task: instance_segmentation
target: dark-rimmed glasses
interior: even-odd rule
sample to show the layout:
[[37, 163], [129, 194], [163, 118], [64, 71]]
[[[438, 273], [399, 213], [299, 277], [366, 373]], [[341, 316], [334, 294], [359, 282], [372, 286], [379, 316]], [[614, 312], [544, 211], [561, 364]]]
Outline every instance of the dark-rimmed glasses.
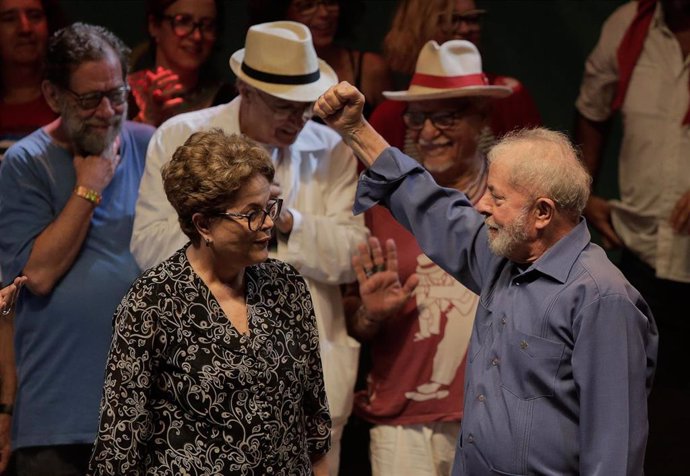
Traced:
[[480, 27], [486, 11], [480, 10], [477, 10], [464, 13], [458, 12], [451, 12], [450, 18], [443, 14], [439, 15], [439, 24], [443, 27], [453, 29], [457, 27], [462, 23], [464, 23], [470, 27]]
[[68, 88], [62, 88], [74, 97], [79, 107], [84, 110], [92, 110], [98, 108], [104, 97], [107, 98], [111, 105], [117, 107], [123, 105], [127, 100], [130, 89], [128, 85], [124, 85], [107, 91], [101, 91], [83, 94], [78, 94], [70, 89]]
[[208, 39], [215, 39], [217, 34], [216, 23], [215, 19], [205, 18], [195, 22], [193, 16], [188, 14], [178, 14], [176, 15], [162, 15], [162, 18], [170, 22], [173, 33], [178, 37], [183, 38], [193, 34], [194, 30], [198, 28], [200, 35]]
[[314, 104], [313, 102], [292, 104], [286, 101], [278, 104], [271, 96], [257, 89], [254, 90], [264, 103], [272, 112], [275, 119], [281, 121], [287, 120], [289, 117], [298, 116], [304, 121], [309, 120], [314, 115], [313, 108]]
[[233, 220], [239, 218], [247, 219], [247, 224], [250, 231], [259, 231], [265, 222], [266, 217], [270, 217], [274, 222], [280, 214], [282, 207], [283, 199], [275, 199], [268, 202], [266, 209], [258, 209], [245, 213], [222, 212], [217, 214], [219, 217]]
[[441, 112], [435, 113], [413, 112], [407, 112], [403, 115], [403, 119], [407, 128], [416, 131], [422, 129], [427, 119], [431, 121], [432, 125], [439, 130], [446, 130], [454, 127], [463, 115], [457, 112]]
[[340, 5], [338, 0], [297, 0], [293, 5], [295, 9], [300, 15], [307, 16], [311, 16], [315, 14], [318, 9], [319, 5], [323, 5], [329, 11], [334, 11], [338, 9]]

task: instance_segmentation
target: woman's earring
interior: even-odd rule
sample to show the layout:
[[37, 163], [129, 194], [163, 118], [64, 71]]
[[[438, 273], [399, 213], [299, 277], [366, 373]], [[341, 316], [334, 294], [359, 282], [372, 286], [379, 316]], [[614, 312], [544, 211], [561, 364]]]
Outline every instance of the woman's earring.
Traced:
[[206, 238], [205, 241], [206, 246], [209, 247], [211, 246], [212, 242], [212, 241], [210, 238]]

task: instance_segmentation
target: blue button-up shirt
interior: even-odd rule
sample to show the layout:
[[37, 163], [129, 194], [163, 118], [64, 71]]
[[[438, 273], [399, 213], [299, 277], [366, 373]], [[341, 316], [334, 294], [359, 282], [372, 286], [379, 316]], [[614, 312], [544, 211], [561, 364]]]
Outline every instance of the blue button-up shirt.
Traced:
[[414, 234], [427, 256], [481, 297], [468, 352], [463, 424], [458, 441], [453, 475], [509, 474], [514, 475], [619, 475], [642, 474], [647, 432], [647, 398], [652, 382], [659, 338], [650, 310], [638, 292], [626, 280], [598, 246], [592, 243], [584, 220], [528, 267], [521, 267], [490, 252], [484, 220], [462, 193], [437, 186], [429, 174], [416, 162], [393, 148], [385, 150], [360, 180], [355, 207], [356, 214], [379, 202], [390, 209], [397, 220]]

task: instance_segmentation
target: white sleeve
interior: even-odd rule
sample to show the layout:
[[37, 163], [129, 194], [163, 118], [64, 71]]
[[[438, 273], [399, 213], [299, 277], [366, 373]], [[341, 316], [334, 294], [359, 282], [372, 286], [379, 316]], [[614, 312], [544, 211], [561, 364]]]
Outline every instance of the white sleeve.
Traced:
[[319, 168], [312, 180], [309, 202], [298, 210], [290, 208], [294, 218], [293, 228], [286, 245], [279, 243], [278, 258], [293, 265], [305, 276], [325, 284], [338, 284], [351, 282], [356, 279], [351, 263], [351, 256], [359, 243], [367, 240], [368, 231], [364, 224], [363, 215], [355, 217], [352, 210], [357, 183], [356, 160], [351, 150], [340, 141], [330, 152], [329, 156], [320, 158]]
[[576, 104], [577, 110], [585, 117], [594, 121], [605, 121], [611, 116], [611, 107], [617, 88], [619, 77], [617, 55], [618, 48], [627, 29], [635, 15], [637, 2], [630, 2], [620, 7], [605, 21], [597, 44], [586, 60], [584, 74]]
[[140, 269], [145, 270], [158, 264], [166, 259], [186, 243], [188, 239], [182, 232], [179, 225], [177, 213], [168, 201], [164, 189], [161, 174], [161, 167], [171, 159], [176, 147], [182, 144], [189, 134], [185, 134], [172, 128], [159, 128], [153, 136], [148, 147], [145, 169], [141, 182], [136, 207], [130, 249]]

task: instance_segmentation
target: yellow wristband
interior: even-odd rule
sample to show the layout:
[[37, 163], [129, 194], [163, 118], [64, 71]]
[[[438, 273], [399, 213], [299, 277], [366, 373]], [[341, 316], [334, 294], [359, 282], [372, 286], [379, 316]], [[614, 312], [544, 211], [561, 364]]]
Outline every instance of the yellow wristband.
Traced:
[[100, 193], [96, 191], [83, 186], [77, 186], [74, 191], [76, 195], [88, 201], [97, 206], [101, 203], [102, 197]]

